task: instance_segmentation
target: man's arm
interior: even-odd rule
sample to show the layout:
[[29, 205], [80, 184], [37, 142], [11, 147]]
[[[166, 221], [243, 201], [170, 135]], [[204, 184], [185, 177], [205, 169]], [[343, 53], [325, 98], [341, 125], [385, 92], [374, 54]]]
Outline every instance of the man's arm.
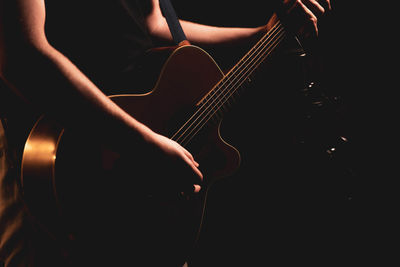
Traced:
[[[264, 26], [252, 28], [232, 27], [222, 27], [206, 25], [184, 20], [180, 20], [183, 29], [189, 41], [194, 44], [205, 47], [210, 47], [222, 45], [231, 45], [249, 42], [264, 33], [272, 26], [273, 21]], [[162, 14], [159, 3], [159, 0], [150, 0], [152, 7], [146, 17], [146, 23], [151, 35], [157, 40], [161, 42], [172, 42], [172, 37], [166, 21]]]
[[198, 166], [189, 152], [173, 141], [156, 133], [129, 115], [112, 101], [75, 66], [71, 61], [49, 44], [47, 40], [44, 28], [45, 20], [45, 9], [44, 0], [0, 0], [0, 76], [25, 100], [34, 108], [63, 122], [66, 127], [80, 127], [103, 140], [107, 140], [107, 144], [120, 151], [127, 150], [141, 155], [145, 158], [155, 158], [160, 160], [154, 163], [169, 168], [176, 176], [180, 174], [192, 177], [191, 184], [200, 182], [201, 175]]
[[[68, 125], [81, 121], [87, 123], [94, 119], [98, 120], [103, 119], [111, 123], [113, 119], [118, 120], [121, 125], [125, 125], [129, 128], [137, 128], [137, 133], [144, 132], [145, 127], [136, 122], [128, 115], [119, 108], [107, 97], [71, 62], [62, 54], [51, 46], [48, 42], [44, 31], [45, 11], [43, 0], [13, 1], [1, 0], [2, 6], [0, 16], [1, 20], [0, 27], [0, 67], [2, 78], [29, 103], [45, 112], [54, 114]], [[74, 108], [70, 108], [73, 104]]]
[[[251, 28], [235, 27], [219, 27], [200, 24], [188, 21], [180, 20], [183, 29], [189, 41], [197, 45], [208, 47], [242, 44], [256, 40], [261, 37], [274, 25], [277, 20], [276, 13], [268, 19], [266, 25], [262, 25], [258, 27]], [[294, 30], [302, 35], [313, 35], [318, 33], [317, 18], [323, 15], [326, 11], [330, 9], [330, 0], [282, 0], [285, 14]], [[159, 5], [159, 0], [148, 0], [152, 2], [152, 8], [147, 17], [146, 21], [152, 36], [161, 41], [171, 41], [172, 37], [165, 19], [162, 15]]]

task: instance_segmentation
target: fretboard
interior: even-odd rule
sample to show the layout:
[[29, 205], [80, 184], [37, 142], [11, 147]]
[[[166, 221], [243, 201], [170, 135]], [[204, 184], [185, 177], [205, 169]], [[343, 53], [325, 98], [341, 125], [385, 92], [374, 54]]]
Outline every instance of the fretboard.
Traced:
[[185, 146], [205, 125], [211, 121], [220, 120], [225, 113], [229, 110], [236, 98], [240, 95], [241, 91], [245, 88], [245, 84], [250, 81], [250, 78], [257, 69], [282, 41], [285, 36], [285, 31], [280, 21], [278, 21], [250, 50], [214, 87], [201, 102], [193, 115], [172, 138], [172, 139]]

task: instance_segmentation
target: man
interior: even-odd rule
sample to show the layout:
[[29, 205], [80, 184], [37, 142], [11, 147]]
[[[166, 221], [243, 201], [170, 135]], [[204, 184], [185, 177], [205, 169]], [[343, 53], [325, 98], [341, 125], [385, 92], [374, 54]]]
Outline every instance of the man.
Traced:
[[[153, 186], [187, 194], [198, 193], [201, 188], [203, 176], [196, 161], [191, 153], [177, 143], [159, 134], [131, 116], [107, 97], [115, 89], [123, 91], [138, 79], [136, 61], [142, 52], [159, 44], [172, 44], [172, 39], [168, 26], [162, 14], [157, 0], [137, 1], [120, 0], [116, 1], [55, 1], [33, 0], [0, 0], [0, 76], [13, 92], [4, 92], [2, 101], [5, 110], [2, 116], [1, 140], [0, 243], [0, 259], [7, 266], [74, 266], [92, 262], [101, 263], [122, 261], [123, 257], [110, 247], [122, 247], [126, 239], [110, 239], [122, 243], [105, 244], [106, 249], [99, 244], [94, 232], [89, 236], [95, 239], [78, 244], [71, 253], [41, 230], [28, 214], [19, 190], [18, 173], [23, 145], [29, 131], [38, 114], [45, 114], [60, 122], [65, 128], [78, 129], [101, 142], [106, 146], [134, 161], [137, 166], [147, 167], [147, 177]], [[273, 15], [266, 25], [255, 28], [233, 28], [208, 26], [181, 20], [182, 26], [190, 42], [201, 47], [222, 47], [253, 42], [265, 34], [275, 23], [277, 16]], [[282, 11], [291, 27], [304, 38], [318, 34], [317, 19], [330, 8], [329, 0], [285, 0]], [[105, 236], [114, 229], [104, 229]], [[100, 254], [106, 252], [111, 255]]]

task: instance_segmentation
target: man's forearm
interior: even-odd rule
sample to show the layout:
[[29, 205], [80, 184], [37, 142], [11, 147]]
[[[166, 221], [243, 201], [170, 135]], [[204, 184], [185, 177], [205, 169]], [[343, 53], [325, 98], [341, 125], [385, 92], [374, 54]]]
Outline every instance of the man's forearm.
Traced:
[[193, 43], [201, 46], [210, 47], [233, 45], [238, 45], [247, 44], [257, 40], [263, 35], [267, 32], [270, 27], [269, 24], [262, 26], [253, 28], [233, 27], [220, 27], [204, 25], [186, 21], [181, 21], [182, 26], [186, 34], [188, 39]]
[[[41, 112], [57, 118], [67, 127], [80, 127], [85, 130], [101, 135], [108, 135], [104, 140], [110, 140], [113, 146], [124, 146], [124, 144], [118, 144], [118, 140], [129, 139], [140, 144], [150, 131], [147, 127], [137, 121], [119, 107], [105, 95], [70, 61], [51, 46], [40, 49], [35, 48], [21, 49], [17, 51], [9, 51], [7, 63], [5, 63], [1, 72], [3, 79], [34, 107]], [[120, 134], [120, 138], [113, 138], [114, 132]]]
[[[266, 19], [266, 24], [259, 27], [250, 28], [238, 27], [221, 27], [208, 25], [182, 20], [180, 22], [187, 38], [192, 43], [204, 47], [214, 47], [239, 44], [247, 44], [257, 40], [260, 38], [273, 26], [277, 19], [277, 18], [274, 14], [270, 19]], [[153, 9], [145, 19], [151, 35], [158, 41], [162, 43], [172, 43], [172, 37], [166, 20], [162, 14], [157, 1], [153, 0]]]

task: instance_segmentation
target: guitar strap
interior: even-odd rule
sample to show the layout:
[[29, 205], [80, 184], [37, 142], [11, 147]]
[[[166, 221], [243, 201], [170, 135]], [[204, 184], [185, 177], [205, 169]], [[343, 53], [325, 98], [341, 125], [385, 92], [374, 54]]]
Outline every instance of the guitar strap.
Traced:
[[187, 43], [187, 39], [181, 25], [174, 9], [170, 0], [159, 0], [161, 10], [168, 24], [168, 26], [172, 35], [174, 42], [179, 45], [186, 41]]
[[[166, 19], [168, 26], [174, 41], [178, 45], [189, 44], [189, 43], [184, 32], [177, 16], [174, 8], [170, 0], [159, 0], [161, 10], [163, 15]], [[273, 5], [274, 9], [283, 23], [285, 24], [285, 18], [284, 5], [282, 0], [274, 0]], [[300, 49], [302, 50], [301, 54], [305, 55], [305, 51], [296, 35], [292, 33], [292, 34]], [[287, 28], [290, 29], [290, 27]]]

